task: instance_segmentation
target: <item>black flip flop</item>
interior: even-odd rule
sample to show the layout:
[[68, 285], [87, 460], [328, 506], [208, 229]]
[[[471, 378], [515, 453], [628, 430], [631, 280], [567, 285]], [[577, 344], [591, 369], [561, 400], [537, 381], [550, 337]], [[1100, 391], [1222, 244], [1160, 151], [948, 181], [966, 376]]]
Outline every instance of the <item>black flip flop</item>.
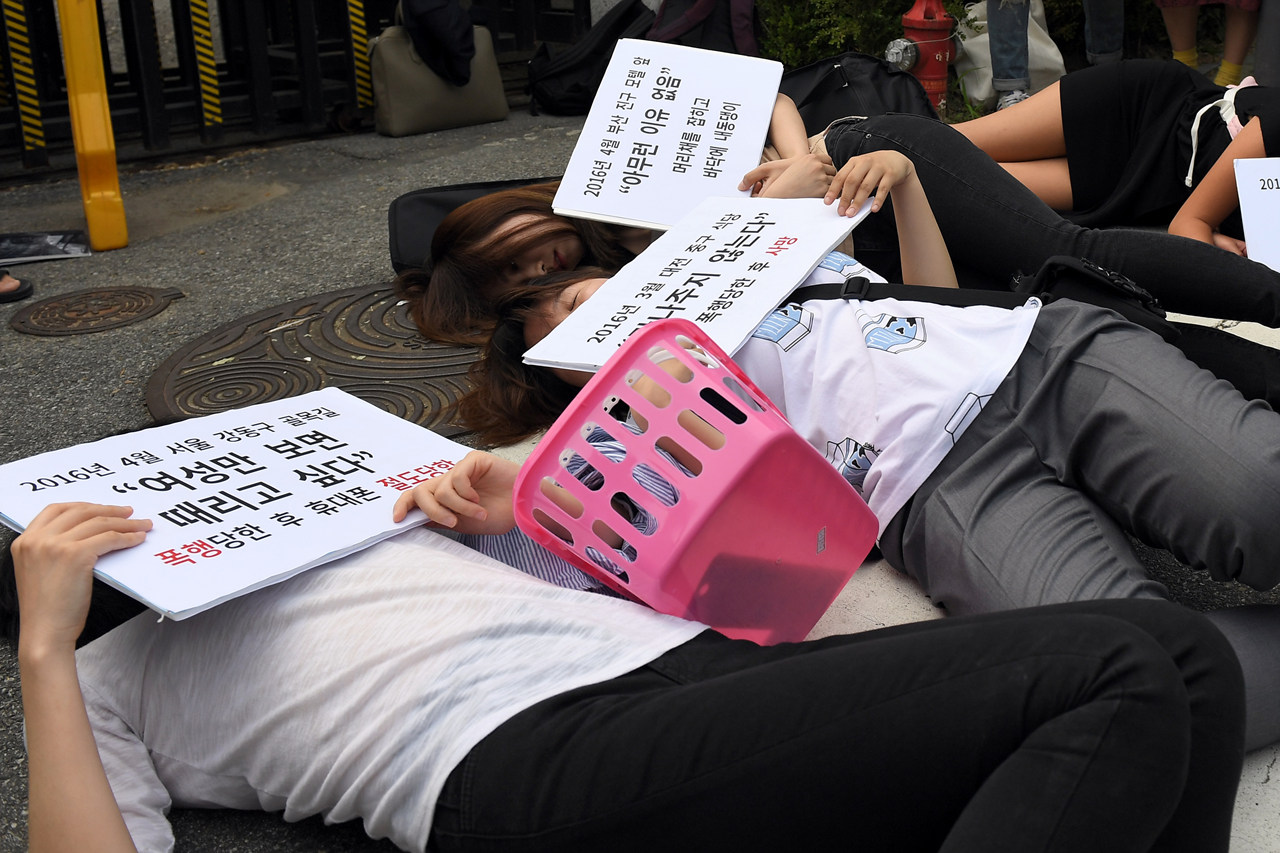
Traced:
[[31, 296], [34, 291], [34, 286], [24, 277], [22, 278], [12, 275], [8, 269], [0, 269], [0, 280], [7, 275], [20, 281], [19, 287], [12, 291], [0, 292], [0, 303], [9, 303], [23, 300]]

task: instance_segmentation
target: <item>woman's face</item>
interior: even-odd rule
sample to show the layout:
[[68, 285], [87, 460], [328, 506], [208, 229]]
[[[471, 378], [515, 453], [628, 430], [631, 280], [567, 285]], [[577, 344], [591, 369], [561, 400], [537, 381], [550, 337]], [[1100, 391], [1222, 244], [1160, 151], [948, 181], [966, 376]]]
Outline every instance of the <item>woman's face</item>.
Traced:
[[[584, 246], [576, 232], [560, 232], [540, 242], [513, 258], [508, 265], [499, 284], [500, 289], [506, 290], [552, 272], [575, 269], [581, 263], [584, 253]], [[503, 238], [546, 220], [537, 214], [521, 214], [508, 218], [493, 233], [494, 240], [500, 243]]]
[[[574, 311], [592, 296], [608, 279], [604, 278], [589, 278], [569, 285], [553, 297], [544, 301], [526, 322], [524, 328], [524, 338], [526, 346], [530, 347], [542, 340]], [[555, 369], [555, 374], [570, 384], [580, 387], [588, 381], [592, 374], [578, 371]]]

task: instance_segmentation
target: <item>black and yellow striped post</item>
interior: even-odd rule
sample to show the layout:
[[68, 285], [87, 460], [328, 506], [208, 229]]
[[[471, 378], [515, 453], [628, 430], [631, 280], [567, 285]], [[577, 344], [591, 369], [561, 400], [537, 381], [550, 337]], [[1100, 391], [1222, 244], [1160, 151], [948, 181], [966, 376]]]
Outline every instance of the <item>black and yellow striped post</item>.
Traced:
[[358, 108], [371, 108], [373, 104], [373, 94], [371, 78], [371, 71], [368, 53], [368, 35], [363, 0], [348, 0], [347, 5], [350, 28], [356, 91], [356, 104]]
[[199, 82], [199, 93], [201, 108], [202, 136], [206, 141], [217, 141], [222, 137], [223, 121], [221, 95], [219, 86], [216, 59], [213, 47], [212, 28], [207, 0], [189, 0], [189, 8]]
[[0, 0], [10, 63], [9, 73], [12, 79], [13, 87], [22, 134], [23, 165], [26, 169], [49, 165], [40, 98], [32, 55], [32, 42], [24, 0]]

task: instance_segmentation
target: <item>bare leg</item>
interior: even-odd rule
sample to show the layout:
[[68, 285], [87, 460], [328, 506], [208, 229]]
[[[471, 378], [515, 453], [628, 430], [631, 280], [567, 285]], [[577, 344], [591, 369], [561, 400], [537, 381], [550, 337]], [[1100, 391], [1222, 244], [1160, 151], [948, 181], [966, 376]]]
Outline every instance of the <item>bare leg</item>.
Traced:
[[1072, 210], [1073, 199], [1067, 162], [1059, 83], [1055, 83], [1024, 101], [1009, 108], [952, 126], [1051, 207], [1056, 210]]
[[1048, 206], [1058, 211], [1069, 211], [1073, 209], [1073, 198], [1069, 171], [1066, 157], [1021, 162], [1005, 162], [999, 163], [1006, 171], [1031, 191]]
[[1048, 87], [1015, 106], [969, 121], [952, 126], [995, 160], [1002, 163], [1063, 157], [1066, 153], [1059, 85], [1056, 81]]
[[1191, 50], [1196, 48], [1196, 30], [1199, 6], [1161, 7], [1163, 18], [1173, 52]]
[[1224, 9], [1225, 19], [1224, 60], [1237, 65], [1242, 65], [1255, 39], [1258, 27], [1259, 12], [1228, 6]]
[[0, 293], [5, 293], [15, 291], [21, 286], [21, 281], [10, 275], [7, 270], [0, 274]]

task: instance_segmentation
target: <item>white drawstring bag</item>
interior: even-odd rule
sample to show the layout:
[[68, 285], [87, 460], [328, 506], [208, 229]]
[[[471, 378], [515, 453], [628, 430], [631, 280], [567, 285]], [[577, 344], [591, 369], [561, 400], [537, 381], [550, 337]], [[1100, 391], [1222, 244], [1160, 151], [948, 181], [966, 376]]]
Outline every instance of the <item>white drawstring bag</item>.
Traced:
[[[953, 64], [965, 95], [972, 104], [985, 106], [997, 96], [993, 88], [989, 38], [987, 27], [987, 1], [983, 0], [966, 6], [967, 18], [980, 28], [980, 33], [960, 22], [956, 29], [962, 40], [962, 49]], [[1031, 93], [1044, 89], [1066, 73], [1061, 52], [1048, 34], [1043, 0], [1028, 0], [1031, 4], [1028, 26], [1028, 64], [1031, 82]]]

